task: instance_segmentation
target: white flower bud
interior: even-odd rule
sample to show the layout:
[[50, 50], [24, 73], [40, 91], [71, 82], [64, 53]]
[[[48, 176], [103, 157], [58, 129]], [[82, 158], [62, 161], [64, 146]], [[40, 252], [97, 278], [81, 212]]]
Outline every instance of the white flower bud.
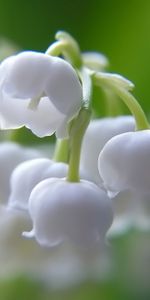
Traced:
[[15, 208], [19, 209], [28, 210], [28, 202], [32, 189], [41, 181], [47, 178], [54, 177], [65, 177], [67, 173], [68, 167], [68, 165], [64, 163], [59, 162], [55, 162], [49, 159], [43, 158], [38, 158], [40, 159], [29, 160], [18, 165], [13, 172], [10, 179], [11, 189], [11, 191], [9, 199], [9, 206]]
[[96, 119], [90, 122], [84, 137], [83, 142], [81, 153], [81, 163], [82, 169], [84, 169], [87, 173], [88, 174], [90, 179], [98, 184], [102, 185], [102, 180], [99, 174], [98, 167], [98, 158], [99, 154], [104, 146], [107, 142], [110, 139], [114, 136], [118, 135], [118, 134], [130, 131], [134, 131], [135, 124], [134, 119], [133, 117], [129, 116], [122, 116], [120, 117], [115, 117], [99, 119]]
[[99, 171], [104, 183], [104, 185], [107, 189], [112, 195], [112, 196], [120, 191], [127, 190], [136, 191], [142, 193], [150, 193], [150, 134], [150, 130], [142, 130], [144, 131], [130, 132], [121, 134], [113, 138], [107, 142], [100, 154], [98, 163]]
[[99, 73], [99, 76], [106, 80], [110, 81], [114, 86], [122, 88], [128, 91], [133, 90], [134, 86], [134, 84], [129, 80], [122, 76], [118, 74], [104, 73]]
[[[58, 137], [64, 137], [66, 134], [67, 123], [77, 114], [81, 106], [82, 100], [82, 91], [80, 82], [74, 70], [71, 65], [62, 59], [57, 57], [52, 57], [46, 54], [35, 52], [27, 51], [6, 59], [1, 63], [0, 68], [0, 126], [2, 129], [17, 128], [25, 126], [31, 129], [36, 135], [41, 136], [51, 135], [56, 131]], [[36, 109], [31, 110], [30, 106], [36, 107]]]
[[93, 70], [100, 71], [102, 71], [108, 67], [108, 60], [102, 53], [94, 52], [86, 52], [82, 53], [82, 58], [85, 65], [89, 68]]
[[41, 153], [35, 150], [28, 148], [24, 148], [19, 145], [18, 145], [14, 143], [8, 142], [6, 143], [1, 143], [0, 146], [0, 171], [1, 169], [0, 178], [0, 201], [1, 203], [5, 203], [8, 201], [8, 197], [10, 192], [10, 188], [9, 183], [10, 177], [13, 170], [18, 164], [26, 160], [39, 157], [41, 156]]
[[33, 190], [30, 196], [29, 203], [29, 210], [33, 223], [33, 231], [24, 233], [25, 236], [30, 237], [34, 236], [39, 244], [43, 246], [51, 247], [66, 241], [85, 247], [94, 247], [96, 244], [103, 243], [105, 235], [112, 222], [112, 212], [111, 203], [104, 192], [98, 188], [95, 184], [87, 181], [75, 182], [68, 182], [64, 179], [53, 178], [47, 179], [38, 184]]

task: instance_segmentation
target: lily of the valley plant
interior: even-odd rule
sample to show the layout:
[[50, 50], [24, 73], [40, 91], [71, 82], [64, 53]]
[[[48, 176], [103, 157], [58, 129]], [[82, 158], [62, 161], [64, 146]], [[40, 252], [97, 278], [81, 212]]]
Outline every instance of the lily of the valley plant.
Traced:
[[[28, 128], [39, 137], [56, 135], [56, 144], [53, 159], [42, 157], [36, 157], [19, 164], [12, 173], [10, 180], [10, 191], [7, 205], [9, 209], [24, 212], [28, 217], [32, 226], [29, 231], [25, 227], [22, 233], [24, 237], [35, 239], [40, 246], [49, 248], [67, 242], [86, 249], [91, 249], [104, 244], [107, 232], [112, 235], [128, 222], [128, 214], [134, 222], [134, 207], [131, 214], [131, 206], [138, 206], [141, 201], [140, 207], [144, 206], [150, 194], [150, 134], [149, 125], [143, 110], [130, 92], [133, 88], [133, 84], [122, 76], [106, 72], [107, 59], [103, 55], [93, 52], [81, 53], [77, 42], [68, 34], [64, 32], [58, 32], [56, 36], [57, 41], [52, 44], [45, 53], [26, 51], [5, 59], [0, 66], [0, 129], [16, 129], [24, 126]], [[120, 103], [112, 100], [120, 99], [124, 101], [133, 116], [108, 117], [91, 121], [93, 114], [93, 89], [95, 85], [100, 87], [107, 96], [107, 100], [113, 110]], [[127, 203], [125, 211], [120, 216], [117, 212], [119, 203], [123, 201]], [[145, 221], [144, 208], [138, 210], [140, 218]], [[139, 196], [136, 204], [136, 192]], [[115, 216], [113, 222], [113, 209]], [[145, 226], [149, 226], [148, 221]]]

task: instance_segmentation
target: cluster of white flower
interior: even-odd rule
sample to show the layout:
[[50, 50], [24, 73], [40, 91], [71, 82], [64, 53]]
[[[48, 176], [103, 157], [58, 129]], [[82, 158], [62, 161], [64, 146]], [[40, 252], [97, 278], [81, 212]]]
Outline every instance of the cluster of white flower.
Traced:
[[[149, 172], [150, 134], [148, 122], [141, 108], [130, 93], [133, 86], [131, 82], [116, 74], [109, 74], [104, 71], [107, 61], [104, 56], [94, 53], [81, 54], [75, 41], [67, 33], [59, 33], [57, 42], [51, 45], [46, 53], [28, 52], [23, 52], [6, 59], [0, 64], [0, 129], [15, 129], [25, 126], [31, 130], [34, 134], [40, 137], [49, 136], [55, 133], [58, 140], [53, 160], [46, 157], [36, 151], [23, 151], [19, 146], [11, 144], [0, 146], [0, 163], [3, 170], [0, 177], [1, 215], [1, 231], [5, 225], [5, 231], [9, 237], [16, 226], [8, 226], [10, 220], [11, 224], [15, 223], [16, 218], [23, 221], [21, 228], [25, 237], [34, 238], [39, 245], [37, 250], [33, 246], [33, 252], [38, 251], [43, 246], [49, 248], [43, 251], [66, 242], [86, 249], [94, 249], [104, 244], [107, 231], [111, 237], [115, 232], [123, 232], [130, 224], [150, 229], [149, 222], [145, 212], [149, 204], [150, 186]], [[134, 116], [127, 116], [98, 119], [90, 122], [90, 118], [92, 110], [92, 88], [94, 84], [98, 85], [123, 99]], [[24, 244], [32, 242], [20, 237]], [[58, 58], [59, 53], [65, 58]], [[30, 228], [31, 232], [24, 232]], [[114, 221], [112, 226], [113, 216], [114, 209]]]

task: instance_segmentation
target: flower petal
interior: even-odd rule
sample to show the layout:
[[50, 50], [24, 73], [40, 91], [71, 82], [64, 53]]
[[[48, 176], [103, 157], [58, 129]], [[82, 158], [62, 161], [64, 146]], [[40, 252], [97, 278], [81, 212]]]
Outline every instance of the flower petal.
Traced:
[[12, 57], [11, 65], [7, 59], [2, 62], [3, 69], [3, 73], [5, 69], [5, 79], [3, 83], [3, 90], [12, 97], [15, 98], [24, 99], [33, 98], [42, 94], [44, 90], [45, 82], [49, 72], [51, 64], [51, 58], [47, 55], [40, 53], [31, 51], [27, 51], [18, 54]]
[[12, 207], [19, 209], [28, 210], [28, 204], [29, 198], [33, 188], [41, 181], [47, 178], [54, 177], [61, 177], [59, 178], [66, 176], [68, 167], [68, 165], [64, 163], [57, 163], [49, 159], [43, 158], [36, 158], [38, 159], [29, 160], [23, 163], [19, 164], [12, 174], [10, 182], [11, 182], [11, 191], [9, 199], [9, 206]]
[[[47, 55], [42, 53], [27, 51], [11, 57], [3, 61], [0, 67], [0, 88], [1, 92], [0, 99], [0, 127], [3, 129], [13, 129], [25, 126], [31, 130], [38, 136], [41, 137], [51, 135], [57, 130], [57, 136], [61, 138], [67, 137], [67, 124], [78, 112], [82, 103], [82, 90], [80, 82], [75, 71], [69, 63], [60, 58]], [[35, 109], [31, 109], [31, 107], [35, 107]]]
[[81, 165], [82, 169], [86, 171], [89, 176], [90, 179], [98, 184], [102, 186], [102, 179], [99, 174], [98, 167], [98, 158], [99, 154], [104, 146], [107, 142], [110, 139], [114, 136], [129, 131], [134, 131], [135, 123], [134, 118], [130, 116], [120, 116], [122, 117], [117, 117], [98, 119], [91, 121], [87, 129], [84, 137], [83, 142], [81, 153]]
[[130, 190], [137, 191], [141, 193], [150, 193], [150, 130], [142, 130], [144, 131], [130, 132], [121, 134], [113, 138], [107, 142], [100, 154], [99, 159], [99, 171], [102, 178], [104, 182], [105, 187], [109, 190], [112, 195], [117, 192], [125, 190]]
[[67, 118], [72, 118], [79, 110], [81, 106], [82, 102], [82, 92], [81, 85], [77, 76], [74, 70], [70, 64], [63, 60], [59, 58], [53, 58], [52, 72], [49, 75], [49, 77], [46, 86], [45, 93], [60, 112], [69, 117]]
[[56, 109], [47, 97], [42, 98], [37, 108], [37, 110], [33, 110], [29, 108], [28, 109], [30, 101], [29, 99], [22, 101], [19, 99], [11, 99], [7, 94], [1, 93], [0, 110], [0, 129], [14, 129], [19, 128], [25, 126], [31, 130], [34, 134], [40, 137], [52, 135], [57, 129], [57, 128], [63, 121], [65, 117]]
[[0, 174], [0, 202], [3, 203], [7, 203], [10, 191], [10, 187], [9, 183], [11, 174], [14, 168], [20, 163], [26, 160], [39, 157], [41, 156], [41, 153], [35, 150], [28, 148], [24, 148], [14, 143], [6, 142], [8, 143], [1, 143], [0, 146], [0, 169], [2, 170]]

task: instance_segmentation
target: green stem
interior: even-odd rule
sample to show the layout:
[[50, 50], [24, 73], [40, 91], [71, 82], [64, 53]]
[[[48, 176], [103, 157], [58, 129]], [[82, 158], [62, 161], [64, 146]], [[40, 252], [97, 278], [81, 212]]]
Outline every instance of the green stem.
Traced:
[[83, 106], [88, 109], [92, 109], [92, 103], [91, 99], [92, 89], [92, 82], [91, 78], [90, 73], [89, 73], [87, 68], [84, 67], [80, 70], [79, 75], [79, 76], [82, 82], [83, 98]]
[[102, 89], [104, 90], [105, 102], [106, 107], [105, 112], [107, 117], [114, 117], [119, 115], [122, 114], [122, 111], [119, 99], [118, 98], [115, 93], [111, 90], [107, 88]]
[[127, 91], [120, 88], [115, 88], [116, 94], [122, 99], [129, 109], [134, 117], [136, 122], [136, 130], [140, 130], [149, 129], [150, 127], [148, 121], [144, 112], [142, 108], [138, 102], [134, 97], [134, 96]]
[[91, 111], [88, 109], [83, 107], [80, 111], [78, 117], [73, 121], [71, 131], [70, 133], [71, 137], [70, 141], [71, 151], [69, 165], [69, 169], [68, 173], [67, 180], [71, 182], [79, 182], [80, 180], [79, 172], [80, 158], [81, 148], [83, 137], [90, 120], [91, 115]]
[[72, 121], [70, 131], [70, 153], [69, 168], [68, 173], [67, 180], [73, 182], [79, 182], [80, 180], [79, 171], [80, 161], [80, 157], [82, 142], [84, 135], [85, 132], [90, 121], [91, 115], [91, 109], [92, 89], [92, 83], [91, 78], [86, 68], [82, 68], [84, 69], [81, 69], [80, 74], [79, 73], [82, 82], [83, 94], [83, 106], [80, 111], [77, 117]]
[[47, 50], [46, 53], [48, 55], [54, 56], [58, 56], [62, 54], [67, 47], [67, 43], [64, 41], [57, 41], [55, 42], [51, 45], [50, 46]]
[[68, 33], [64, 32], [58, 32], [56, 35], [56, 39], [59, 40], [54, 43], [47, 49], [46, 54], [53, 56], [58, 56], [62, 54], [65, 58], [65, 59], [69, 61], [73, 66], [74, 67], [79, 69], [82, 65], [82, 59], [79, 47], [77, 43]]
[[126, 89], [115, 84], [114, 83], [114, 82], [106, 77], [107, 76], [103, 77], [103, 75], [95, 74], [93, 75], [94, 83], [103, 87], [103, 85], [110, 88], [111, 86], [112, 91], [114, 91], [124, 102], [127, 106], [130, 111], [134, 117], [136, 122], [136, 130], [140, 130], [149, 129], [150, 127], [150, 126], [144, 112], [142, 108], [138, 102], [130, 92]]
[[20, 143], [20, 129], [22, 128], [20, 128], [13, 130], [9, 130], [5, 132], [4, 130], [4, 134], [6, 135], [4, 135], [6, 139], [7, 140], [13, 142]]
[[54, 153], [53, 160], [55, 160], [57, 162], [61, 162], [68, 163], [69, 155], [69, 140], [67, 139], [62, 139], [64, 140], [58, 139], [56, 143], [55, 151]]

